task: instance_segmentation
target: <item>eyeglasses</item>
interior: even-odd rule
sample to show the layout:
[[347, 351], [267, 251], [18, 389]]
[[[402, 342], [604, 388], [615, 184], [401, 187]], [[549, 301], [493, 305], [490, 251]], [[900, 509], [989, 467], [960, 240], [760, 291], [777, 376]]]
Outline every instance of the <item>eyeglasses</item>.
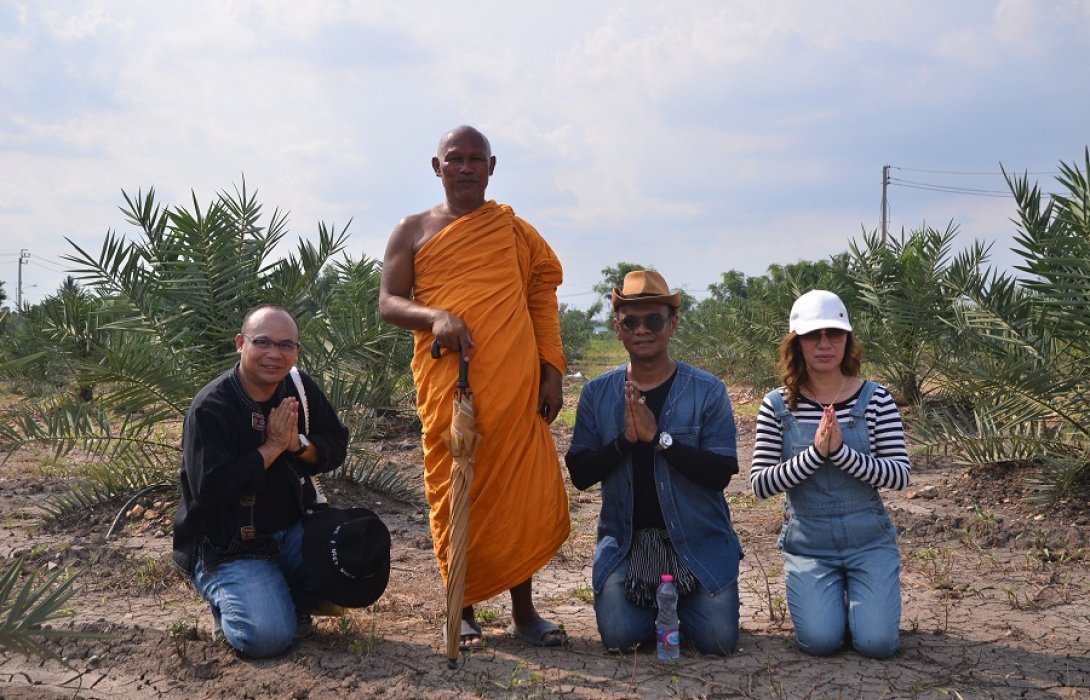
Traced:
[[667, 319], [662, 314], [656, 313], [652, 313], [644, 316], [628, 315], [619, 320], [620, 325], [628, 332], [634, 332], [639, 328], [641, 324], [651, 333], [657, 333], [663, 330], [666, 324]]
[[809, 342], [817, 342], [823, 335], [829, 342], [839, 342], [844, 340], [849, 332], [838, 328], [825, 328], [812, 331], [808, 333], [799, 335], [798, 337]]
[[293, 340], [286, 340], [277, 342], [263, 336], [254, 337], [244, 334], [240, 334], [245, 338], [249, 340], [253, 346], [263, 351], [268, 351], [274, 348], [285, 354], [291, 354], [296, 352], [301, 348], [301, 344]]

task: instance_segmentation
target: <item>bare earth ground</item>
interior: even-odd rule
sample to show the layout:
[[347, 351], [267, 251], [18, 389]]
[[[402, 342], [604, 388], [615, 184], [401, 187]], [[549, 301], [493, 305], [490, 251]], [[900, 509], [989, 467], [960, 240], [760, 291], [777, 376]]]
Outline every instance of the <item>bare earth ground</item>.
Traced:
[[[111, 540], [104, 539], [114, 513], [98, 514], [60, 528], [44, 528], [37, 506], [51, 491], [67, 488], [65, 480], [46, 476], [29, 458], [16, 455], [0, 469], [0, 552], [8, 563], [16, 555], [30, 552], [33, 569], [50, 563], [82, 569], [72, 625], [111, 633], [109, 640], [58, 642], [55, 647], [71, 667], [0, 651], [0, 698], [58, 699], [63, 698], [514, 698], [556, 696], [574, 698], [1090, 698], [1090, 513], [1085, 503], [1067, 504], [1043, 516], [1024, 503], [1021, 469], [968, 472], [939, 457], [915, 457], [913, 484], [907, 492], [886, 494], [903, 555], [902, 649], [893, 659], [873, 662], [848, 651], [826, 659], [811, 658], [794, 649], [789, 621], [785, 621], [781, 565], [775, 545], [780, 523], [780, 501], [758, 502], [749, 493], [745, 478], [736, 478], [727, 490], [735, 524], [747, 552], [741, 568], [742, 632], [738, 651], [725, 660], [685, 653], [679, 662], [661, 664], [650, 652], [624, 656], [605, 652], [597, 639], [589, 586], [599, 493], [569, 490], [573, 533], [558, 555], [534, 580], [541, 613], [565, 625], [571, 644], [563, 649], [534, 649], [504, 635], [510, 604], [504, 596], [479, 606], [488, 638], [487, 649], [464, 657], [457, 671], [446, 670], [440, 629], [445, 597], [433, 558], [424, 506], [390, 501], [347, 483], [326, 483], [335, 505], [367, 505], [382, 515], [394, 537], [393, 569], [389, 589], [376, 605], [343, 618], [318, 618], [317, 632], [279, 659], [246, 661], [210, 639], [210, 616], [191, 588], [171, 572], [168, 516], [151, 496]], [[420, 479], [418, 425], [405, 418], [388, 420], [380, 455]], [[748, 469], [754, 418], [739, 417], [740, 462]], [[554, 429], [561, 455], [567, 448], [571, 428], [558, 421]], [[754, 402], [755, 398], [735, 395], [736, 407]]]

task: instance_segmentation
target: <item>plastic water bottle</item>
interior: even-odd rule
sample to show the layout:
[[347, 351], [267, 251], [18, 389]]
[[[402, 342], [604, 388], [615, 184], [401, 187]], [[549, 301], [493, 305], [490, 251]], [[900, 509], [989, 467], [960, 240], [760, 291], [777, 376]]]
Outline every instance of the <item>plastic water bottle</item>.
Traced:
[[680, 636], [677, 609], [678, 594], [672, 575], [663, 573], [656, 597], [657, 603], [656, 634], [657, 638], [657, 659], [662, 660], [674, 660], [680, 657]]

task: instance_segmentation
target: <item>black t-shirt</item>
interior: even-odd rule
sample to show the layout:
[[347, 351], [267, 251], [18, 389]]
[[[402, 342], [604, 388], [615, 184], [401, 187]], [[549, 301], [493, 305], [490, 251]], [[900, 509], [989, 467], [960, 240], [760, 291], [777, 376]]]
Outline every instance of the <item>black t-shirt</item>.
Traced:
[[[654, 443], [639, 442], [633, 445], [631, 449], [633, 468], [633, 528], [637, 530], [645, 528], [666, 528], [654, 480], [654, 462], [656, 439]], [[654, 415], [657, 423], [676, 375], [676, 368], [669, 378], [658, 386], [642, 394], [646, 405]]]

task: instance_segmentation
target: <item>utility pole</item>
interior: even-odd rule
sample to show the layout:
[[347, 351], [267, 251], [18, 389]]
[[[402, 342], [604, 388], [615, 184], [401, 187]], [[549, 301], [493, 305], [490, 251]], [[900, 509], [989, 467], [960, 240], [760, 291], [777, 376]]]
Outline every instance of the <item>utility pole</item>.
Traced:
[[22, 266], [28, 264], [30, 253], [25, 249], [20, 249], [20, 252], [18, 262], [18, 271], [16, 292], [15, 309], [17, 314], [22, 304]]
[[881, 221], [880, 226], [883, 242], [885, 241], [888, 235], [888, 203], [887, 190], [889, 182], [889, 175], [890, 165], [883, 165], [882, 175], [881, 215], [880, 213]]

